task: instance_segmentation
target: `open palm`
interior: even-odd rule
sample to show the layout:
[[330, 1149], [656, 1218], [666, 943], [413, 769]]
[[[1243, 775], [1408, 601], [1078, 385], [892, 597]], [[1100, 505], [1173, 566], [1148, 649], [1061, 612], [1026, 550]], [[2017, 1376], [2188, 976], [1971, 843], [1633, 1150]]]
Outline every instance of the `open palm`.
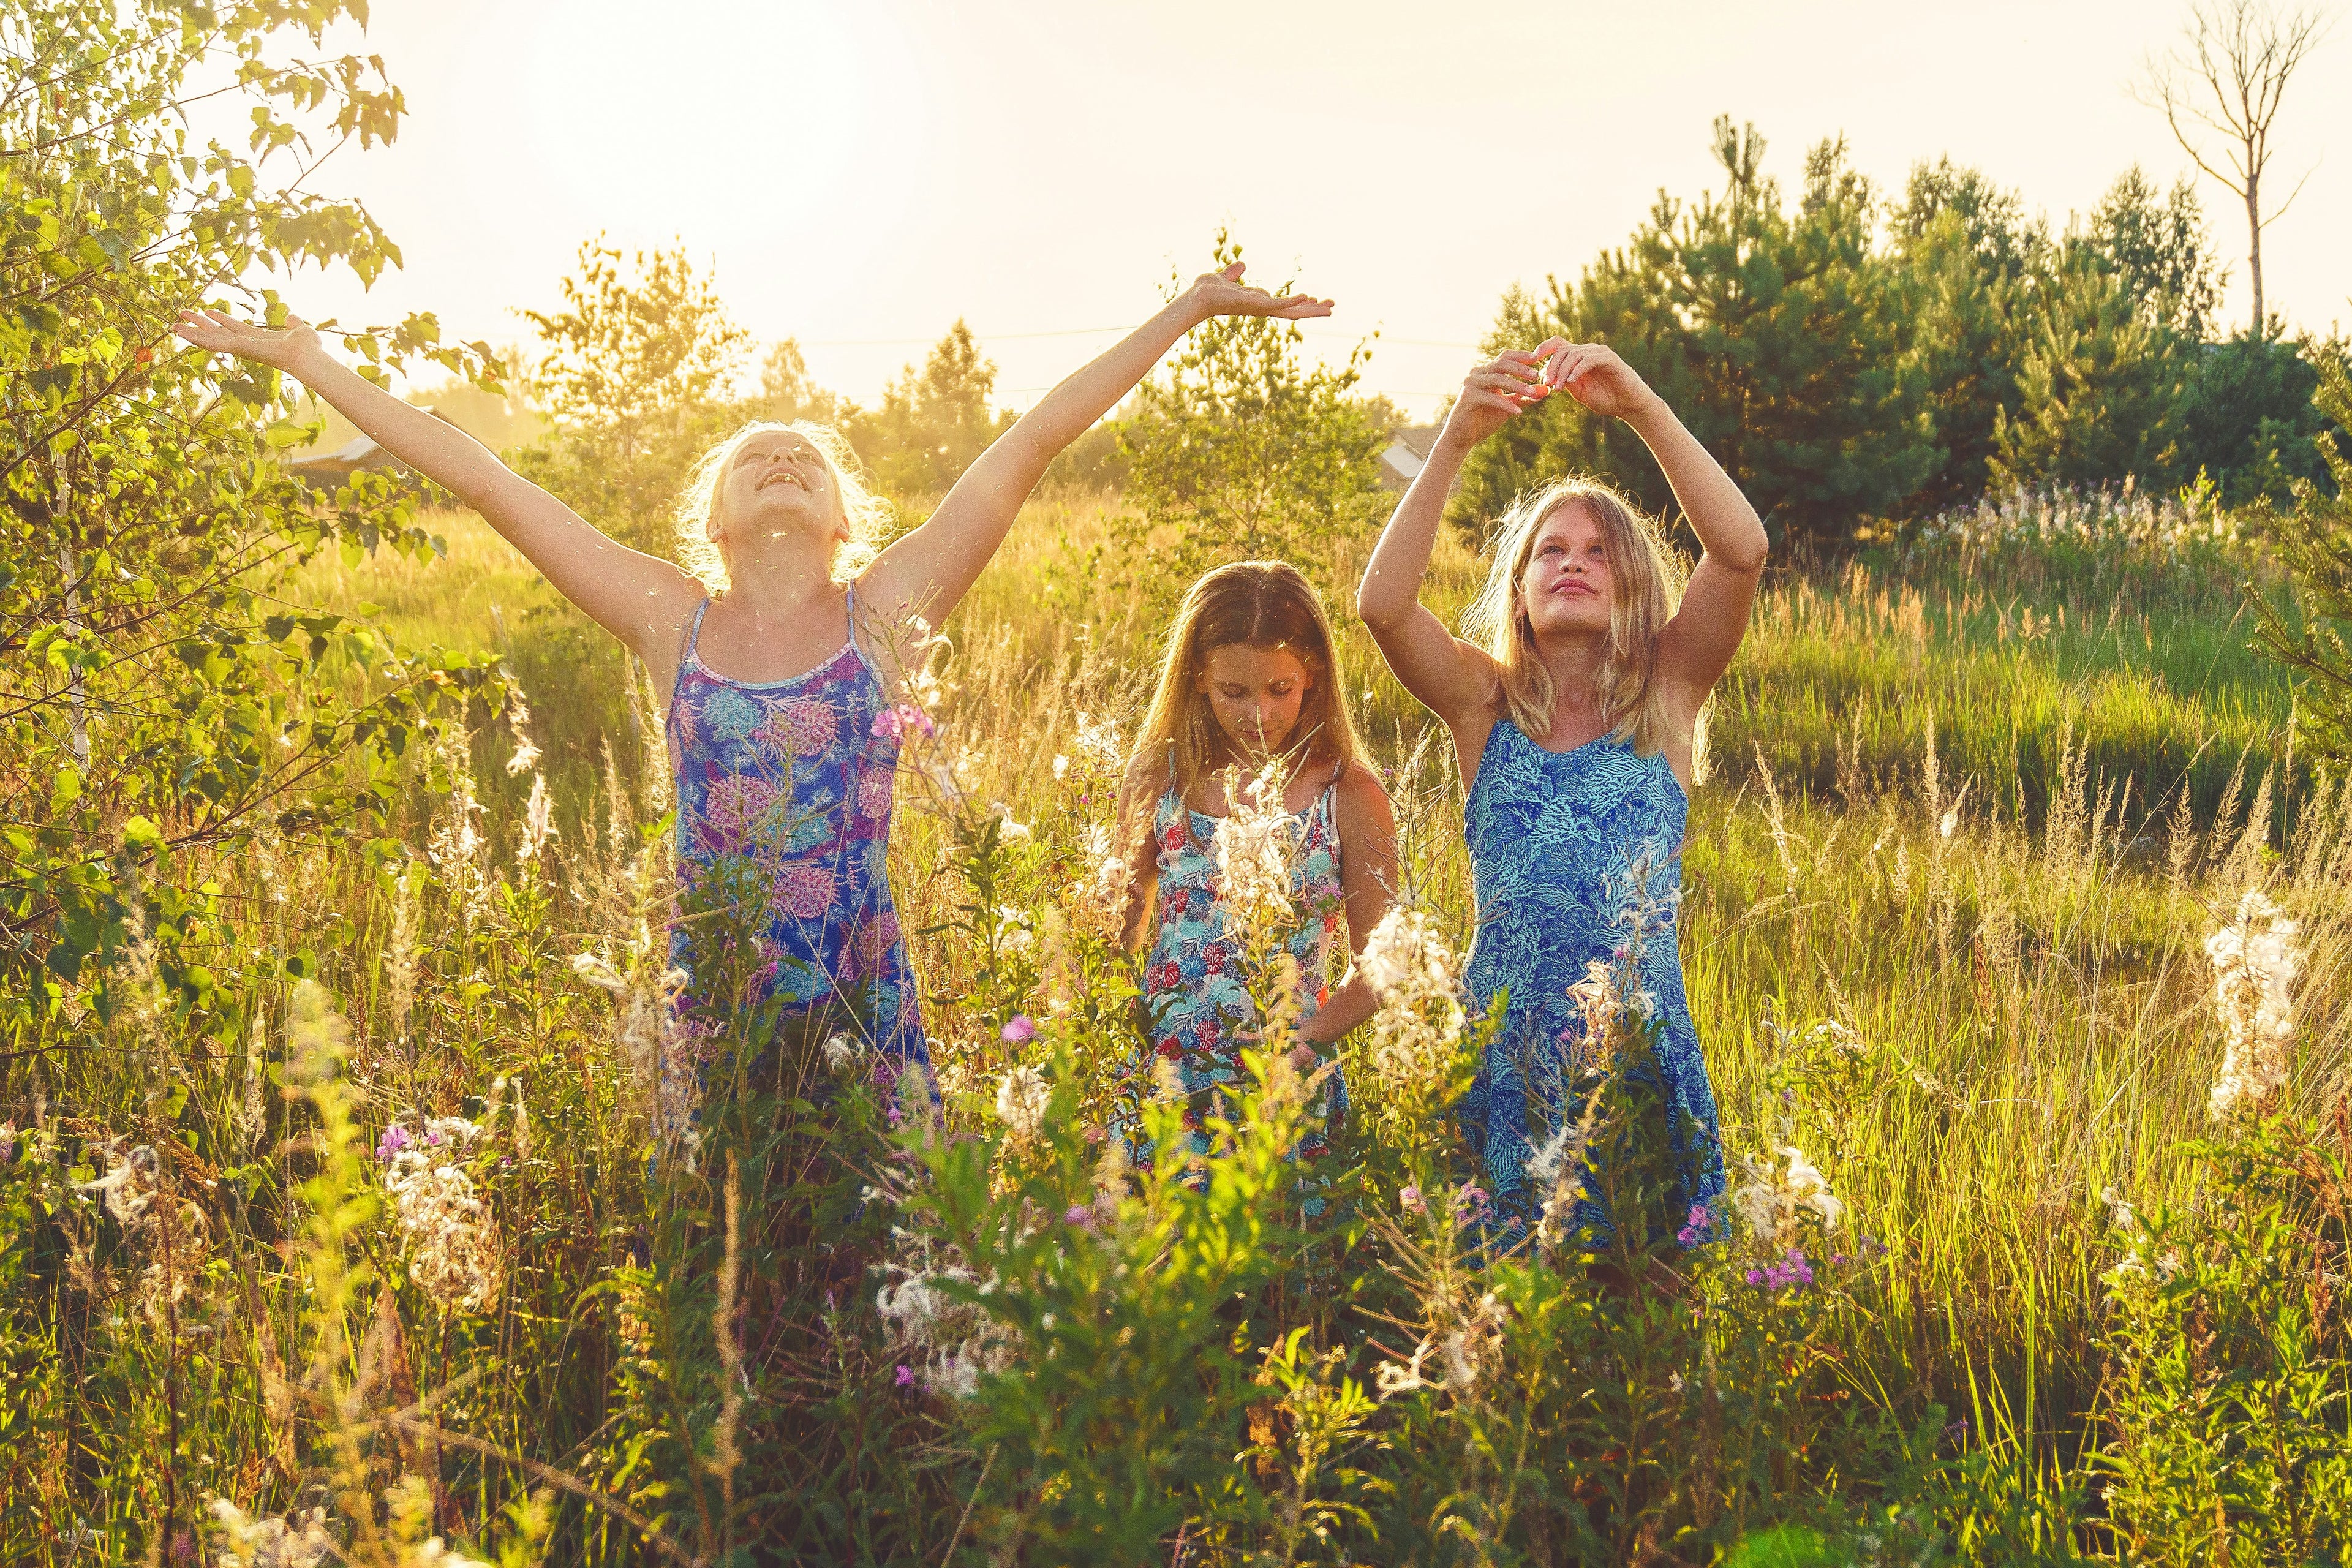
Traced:
[[320, 341], [315, 330], [289, 312], [282, 328], [274, 329], [239, 321], [223, 311], [209, 309], [203, 310], [184, 310], [174, 327], [175, 334], [194, 346], [281, 369], [288, 368], [305, 353], [318, 348]]
[[1334, 304], [1331, 300], [1307, 296], [1277, 295], [1243, 282], [1244, 265], [1237, 260], [1221, 270], [1204, 274], [1195, 280], [1190, 290], [1207, 316], [1259, 316], [1290, 320], [1329, 316]]

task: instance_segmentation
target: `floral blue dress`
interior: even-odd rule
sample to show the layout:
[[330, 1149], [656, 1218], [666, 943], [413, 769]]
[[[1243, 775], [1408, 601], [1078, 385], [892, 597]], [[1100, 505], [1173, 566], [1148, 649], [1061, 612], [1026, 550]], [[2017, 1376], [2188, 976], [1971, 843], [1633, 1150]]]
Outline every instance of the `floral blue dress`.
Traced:
[[[1468, 1140], [1481, 1158], [1500, 1215], [1523, 1219], [1548, 1195], [1528, 1191], [1528, 1100], [1557, 1117], [1566, 1100], [1583, 1020], [1568, 989], [1587, 977], [1589, 963], [1609, 963], [1630, 936], [1622, 915], [1635, 897], [1633, 868], [1647, 862], [1649, 899], [1657, 906], [1638, 961], [1641, 982], [1664, 1028], [1657, 1050], [1675, 1116], [1671, 1133], [1691, 1205], [1711, 1204], [1724, 1185], [1716, 1103], [1685, 993], [1675, 922], [1688, 801], [1663, 753], [1645, 756], [1608, 735], [1563, 753], [1537, 746], [1506, 717], [1495, 723], [1465, 802], [1465, 834], [1473, 867], [1478, 925], [1464, 983], [1481, 1010], [1507, 989], [1507, 1013], [1458, 1114]], [[1605, 1226], [1606, 1219], [1586, 1203], [1580, 1216]]]
[[[1144, 1000], [1152, 1019], [1152, 1053], [1176, 1066], [1186, 1092], [1184, 1120], [1195, 1153], [1209, 1150], [1205, 1122], [1222, 1089], [1244, 1078], [1240, 1053], [1255, 1014], [1243, 977], [1241, 947], [1227, 931], [1216, 888], [1217, 871], [1213, 842], [1219, 818], [1189, 809], [1180, 791], [1171, 787], [1159, 799], [1154, 824], [1158, 847], [1157, 935], [1146, 962]], [[1335, 962], [1344, 970], [1349, 952], [1335, 807], [1337, 780], [1292, 819], [1298, 844], [1293, 861], [1292, 897], [1303, 918], [1286, 943], [1298, 964], [1298, 1022], [1311, 1018], [1329, 996]], [[1297, 1154], [1309, 1160], [1328, 1152], [1328, 1135], [1345, 1121], [1346, 1089], [1335, 1064], [1322, 1079], [1321, 1104], [1310, 1107]], [[1152, 1062], [1148, 1057], [1128, 1062], [1129, 1102], [1114, 1121], [1114, 1130], [1127, 1140], [1132, 1163], [1148, 1168], [1154, 1153], [1137, 1123], [1131, 1098], [1152, 1093]]]
[[[860, 1035], [887, 1060], [929, 1067], [915, 984], [887, 875], [887, 854], [901, 731], [879, 671], [852, 634], [836, 654], [804, 674], [780, 681], [745, 682], [719, 675], [701, 661], [696, 647], [708, 598], [693, 616], [665, 731], [677, 781], [677, 847], [681, 879], [688, 889], [720, 866], [751, 872], [746, 882], [764, 902], [756, 919], [765, 967], [761, 1001], [782, 997], [787, 1014], [826, 1014], [828, 1024]], [[683, 965], [690, 947], [689, 932], [673, 931], [673, 957]]]

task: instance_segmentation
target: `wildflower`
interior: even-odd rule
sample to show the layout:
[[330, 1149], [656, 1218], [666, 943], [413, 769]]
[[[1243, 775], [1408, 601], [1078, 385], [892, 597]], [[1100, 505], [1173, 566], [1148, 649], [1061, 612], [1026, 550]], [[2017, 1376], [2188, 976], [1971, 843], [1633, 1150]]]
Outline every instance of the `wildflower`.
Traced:
[[386, 1127], [380, 1138], [375, 1152], [378, 1162], [388, 1162], [402, 1151], [410, 1147], [412, 1140], [407, 1128], [397, 1121]]
[[1082, 711], [1077, 716], [1077, 726], [1074, 743], [1080, 759], [1097, 773], [1109, 772], [1119, 768], [1125, 755], [1118, 719], [1113, 715], [1090, 716]]
[[1399, 1193], [1400, 1205], [1406, 1212], [1417, 1215], [1425, 1214], [1426, 1208], [1421, 1189], [1415, 1184], [1409, 1184]]
[[1577, 1122], [1562, 1121], [1544, 1142], [1532, 1151], [1526, 1161], [1525, 1169], [1533, 1184], [1548, 1188], [1558, 1184], [1580, 1164], [1589, 1127]]
[[1024, 1064], [1012, 1068], [1002, 1079], [994, 1102], [995, 1113], [1015, 1141], [1026, 1141], [1035, 1137], [1041, 1131], [1052, 1091], [1043, 1074], [1034, 1068]]
[[860, 1047], [845, 1033], [835, 1033], [825, 1039], [823, 1048], [827, 1068], [837, 1073], [848, 1070], [856, 1062], [860, 1053]]
[[936, 734], [936, 724], [922, 709], [911, 703], [903, 702], [887, 709], [876, 717], [871, 727], [872, 734], [877, 738], [903, 739], [910, 731], [929, 740]]
[[1776, 1293], [1783, 1289], [1811, 1284], [1814, 1277], [1808, 1261], [1800, 1247], [1791, 1246], [1783, 1253], [1782, 1259], [1748, 1269], [1745, 1278], [1748, 1283]]
[[1827, 1229], [1841, 1226], [1844, 1214], [1843, 1203], [1832, 1193], [1823, 1175], [1794, 1146], [1781, 1145], [1776, 1152], [1788, 1162], [1785, 1173], [1772, 1163], [1748, 1156], [1741, 1163], [1748, 1179], [1732, 1192], [1732, 1205], [1759, 1243], [1767, 1248], [1777, 1247], [1795, 1231], [1801, 1211], [1811, 1210]]
[[1063, 1216], [1065, 1223], [1081, 1228], [1091, 1228], [1095, 1219], [1095, 1210], [1088, 1205], [1074, 1205], [1067, 1208]]
[[1037, 1032], [1034, 1021], [1024, 1015], [1016, 1014], [1001, 1027], [1000, 1036], [1004, 1044], [1016, 1046], [1024, 1044], [1035, 1037]]
[[103, 1150], [113, 1165], [106, 1174], [89, 1182], [72, 1184], [78, 1194], [100, 1195], [108, 1213], [125, 1226], [136, 1226], [145, 1219], [160, 1188], [161, 1159], [154, 1148], [140, 1144], [123, 1154]]
[[310, 1568], [335, 1553], [333, 1542], [324, 1528], [324, 1510], [317, 1509], [282, 1518], [254, 1519], [227, 1500], [215, 1497], [206, 1503], [215, 1525], [216, 1563], [224, 1568]]
[[521, 688], [509, 679], [507, 716], [515, 748], [505, 765], [509, 777], [518, 776], [524, 772], [536, 769], [541, 758], [541, 752], [529, 734], [531, 714]]
[[1255, 776], [1229, 788], [1229, 812], [1219, 823], [1212, 840], [1217, 866], [1217, 897], [1229, 920], [1245, 929], [1270, 934], [1292, 920], [1291, 873], [1297, 845], [1295, 822], [1284, 806], [1280, 763], [1270, 763]]
[[[409, 1278], [442, 1311], [486, 1312], [494, 1300], [501, 1279], [500, 1244], [494, 1217], [465, 1171], [427, 1150], [463, 1149], [481, 1133], [475, 1124], [455, 1117], [429, 1121], [422, 1141], [404, 1135], [388, 1159], [383, 1179], [396, 1226], [410, 1254]], [[391, 1141], [389, 1129], [379, 1152]]]
[[2292, 987], [2301, 961], [2292, 941], [2297, 928], [2264, 894], [2250, 889], [2241, 900], [2232, 921], [2208, 938], [2207, 952], [2216, 968], [2215, 1005], [2226, 1036], [2222, 1069], [2209, 1096], [2209, 1114], [2216, 1121], [2226, 1121], [2244, 1110], [2259, 1113], [2275, 1101], [2286, 1086], [2294, 1025]]
[[1454, 1198], [1454, 1210], [1456, 1220], [1474, 1222], [1484, 1219], [1489, 1214], [1491, 1206], [1488, 1195], [1482, 1187], [1474, 1184], [1458, 1190]]
[[547, 842], [555, 836], [551, 800], [543, 773], [534, 773], [534, 781], [526, 808], [521, 839], [517, 852], [519, 860], [528, 863], [537, 859]]
[[912, 1385], [916, 1380], [911, 1367], [905, 1363], [900, 1363], [896, 1367], [895, 1381], [896, 1386], [903, 1388]]
[[1685, 1247], [1699, 1244], [1709, 1237], [1712, 1230], [1713, 1221], [1706, 1205], [1693, 1205], [1688, 1212], [1687, 1222], [1676, 1234], [1676, 1241]]

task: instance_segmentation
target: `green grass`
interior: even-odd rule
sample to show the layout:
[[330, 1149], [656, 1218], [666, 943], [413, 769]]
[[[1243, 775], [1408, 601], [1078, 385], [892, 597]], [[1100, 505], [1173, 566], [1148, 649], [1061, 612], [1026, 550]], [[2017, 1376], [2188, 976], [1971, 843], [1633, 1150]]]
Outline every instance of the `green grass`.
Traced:
[[[2199, 1133], [2219, 1054], [2202, 942], [2250, 883], [2264, 881], [2304, 923], [2298, 1101], [2319, 1105], [2352, 1069], [2352, 823], [2340, 790], [2288, 753], [2289, 690], [2246, 648], [2234, 585], [2209, 564], [2067, 573], [1927, 557], [1865, 563], [1821, 577], [1776, 573], [1711, 721], [1711, 778], [1696, 793], [1681, 937], [1691, 997], [1735, 1152], [1794, 1140], [1822, 1165], [1887, 1260], [1839, 1336], [1835, 1373], [1857, 1405], [1918, 1420], [1929, 1407], [1997, 1410], [2047, 1457], [2073, 1463], [2094, 1431], [2107, 1243], [2100, 1193], [2112, 1184], [2139, 1204], [2191, 1196], [2179, 1144]], [[505, 1367], [457, 1405], [470, 1431], [558, 1468], [608, 1462], [598, 1485], [641, 1479], [606, 1439], [627, 1403], [613, 1392], [614, 1311], [646, 1201], [640, 1155], [624, 1128], [627, 1068], [564, 956], [590, 944], [613, 952], [661, 907], [608, 828], [601, 782], [607, 739], [626, 784], [644, 764], [618, 651], [475, 519], [444, 513], [445, 561], [314, 562], [289, 587], [295, 596], [367, 614], [403, 642], [497, 647], [527, 689], [557, 802], [560, 859], [544, 881], [509, 859], [528, 780], [504, 775], [507, 743], [486, 716], [475, 749], [494, 862], [507, 887], [478, 917], [442, 888], [418, 914], [425, 960], [410, 1020], [388, 1017], [388, 887], [329, 846], [288, 870], [254, 940], [320, 948], [327, 984], [353, 1014], [352, 1080], [371, 1126], [405, 1106], [455, 1111], [504, 1074], [530, 1083], [542, 1148], [497, 1190], [515, 1265], [507, 1299], [480, 1323], [440, 1330], [435, 1376]], [[956, 645], [944, 719], [973, 784], [1037, 832], [1001, 898], [1019, 909], [1048, 908], [1079, 826], [1106, 812], [1099, 782], [1054, 776], [1083, 713], [1134, 713], [1150, 678], [1166, 584], [1121, 579], [1100, 543], [1135, 521], [1095, 497], [1037, 501], [948, 629]], [[1404, 821], [1407, 891], [1466, 939], [1471, 913], [1452, 762], [1358, 630], [1343, 625], [1342, 663]], [[942, 932], [966, 898], [943, 819], [909, 805], [898, 818], [892, 870], [920, 968], [944, 1086], [981, 1092], [1013, 1058], [966, 984], [979, 956], [969, 936]], [[157, 1453], [156, 1350], [114, 1350], [89, 1319], [72, 1376], [21, 1384], [30, 1431]], [[221, 1490], [250, 1498], [272, 1484], [269, 1423], [244, 1407], [206, 1429]], [[57, 1087], [94, 1136], [148, 1112], [145, 1089], [101, 1053]], [[263, 1321], [299, 1324], [299, 1280], [274, 1275], [276, 1209], [217, 1237], [226, 1278], [277, 1278]], [[200, 1067], [189, 1136], [216, 1167], [234, 1164], [241, 1062]], [[1430, 595], [1449, 615], [1475, 587], [1479, 563], [1450, 539], [1439, 550]], [[580, 1552], [615, 1552], [632, 1537], [604, 1516], [572, 1539]], [[253, 867], [221, 866], [232, 898], [253, 892]], [[407, 836], [421, 845], [436, 800], [419, 795]], [[84, 1486], [132, 1472], [84, 1458]], [[1348, 582], [1357, 563], [1338, 549], [1319, 568]], [[26, 1478], [51, 1464], [6, 1450]]]

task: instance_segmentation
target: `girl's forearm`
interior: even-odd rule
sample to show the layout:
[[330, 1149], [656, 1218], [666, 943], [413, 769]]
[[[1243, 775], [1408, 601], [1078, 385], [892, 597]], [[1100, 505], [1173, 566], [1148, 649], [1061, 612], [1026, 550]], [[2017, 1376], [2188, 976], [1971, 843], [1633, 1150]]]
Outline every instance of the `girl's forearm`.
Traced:
[[1468, 453], [1468, 444], [1451, 438], [1451, 430], [1442, 434], [1384, 529], [1367, 566], [1358, 592], [1358, 614], [1375, 630], [1410, 612], [1417, 604], [1452, 484]]
[[1760, 570], [1769, 544], [1759, 518], [1738, 485], [1661, 398], [1653, 392], [1644, 406], [1625, 420], [1644, 441], [1664, 474], [1677, 501], [1708, 556], [1744, 573]]
[[1328, 996], [1323, 1005], [1297, 1031], [1302, 1042], [1326, 1047], [1370, 1018], [1376, 1009], [1376, 999], [1368, 982], [1358, 976], [1349, 978]]
[[1059, 383], [1013, 426], [1002, 446], [1016, 459], [1034, 465], [1039, 476], [1049, 462], [1118, 404], [1146, 376], [1172, 346], [1204, 318], [1191, 294], [1180, 296], [1125, 339]]
[[373, 384], [320, 349], [288, 367], [288, 373], [401, 461], [448, 490], [475, 510], [490, 517], [492, 498], [501, 482], [513, 479], [511, 472], [486, 447], [455, 426]]

